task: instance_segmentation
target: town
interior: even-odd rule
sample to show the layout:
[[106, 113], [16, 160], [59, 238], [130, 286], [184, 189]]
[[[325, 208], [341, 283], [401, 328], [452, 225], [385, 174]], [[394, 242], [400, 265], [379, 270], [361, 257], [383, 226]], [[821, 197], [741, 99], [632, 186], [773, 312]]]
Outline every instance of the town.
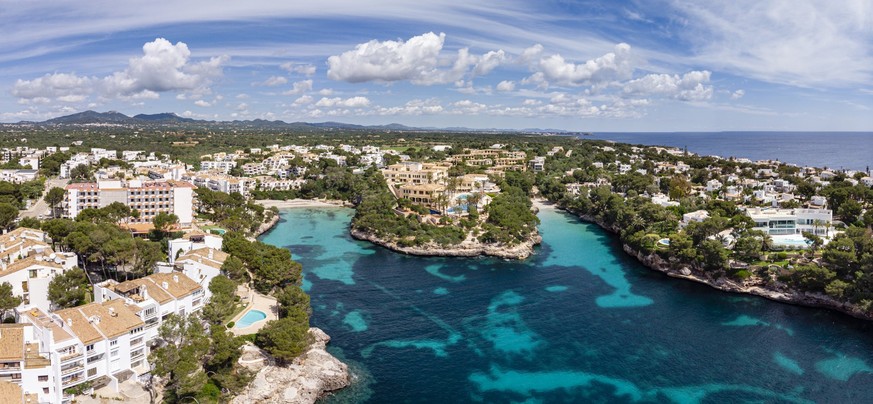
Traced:
[[[727, 279], [738, 285], [767, 285], [775, 290], [804, 290], [857, 306], [857, 314], [869, 317], [873, 291], [864, 286], [869, 273], [855, 273], [868, 251], [866, 229], [873, 225], [873, 179], [868, 171], [837, 170], [739, 158], [697, 155], [677, 148], [631, 146], [566, 137], [506, 135], [500, 143], [483, 143], [456, 134], [437, 141], [416, 139], [416, 134], [383, 135], [385, 140], [320, 143], [317, 135], [297, 144], [275, 144], [202, 154], [197, 161], [186, 162], [145, 150], [107, 150], [72, 140], [69, 147], [4, 147], [0, 156], [0, 303], [0, 384], [13, 384], [29, 403], [70, 402], [78, 395], [126, 397], [134, 385], [149, 389], [160, 383], [163, 396], [208, 398], [203, 386], [214, 386], [213, 398], [239, 391], [247, 379], [237, 362], [243, 340], [235, 340], [222, 362], [185, 362], [168, 350], [195, 348], [187, 342], [189, 331], [211, 341], [197, 355], [215, 359], [220, 341], [256, 335], [248, 340], [287, 362], [303, 350], [283, 345], [269, 334], [285, 319], [306, 323], [303, 331], [288, 324], [299, 336], [308, 327], [308, 298], [300, 298], [300, 271], [286, 250], [263, 246], [254, 239], [278, 219], [279, 211], [260, 204], [298, 198], [344, 202], [359, 209], [352, 227], [373, 237], [371, 241], [406, 252], [439, 248], [447, 256], [453, 247], [476, 242], [503, 250], [528, 240], [538, 231], [530, 200], [549, 201], [616, 232], [633, 253], [662, 257], [667, 266], [685, 275]], [[271, 265], [262, 257], [277, 257]]]

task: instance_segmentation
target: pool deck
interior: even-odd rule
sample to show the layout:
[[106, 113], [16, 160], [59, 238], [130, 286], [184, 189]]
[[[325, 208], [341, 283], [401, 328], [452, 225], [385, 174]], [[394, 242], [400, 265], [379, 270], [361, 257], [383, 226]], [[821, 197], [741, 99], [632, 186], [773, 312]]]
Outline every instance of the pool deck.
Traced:
[[269, 321], [278, 319], [278, 311], [277, 302], [274, 298], [258, 293], [246, 285], [240, 285], [237, 290], [237, 294], [244, 302], [248, 302], [246, 308], [233, 317], [232, 321], [236, 323], [249, 311], [253, 309], [261, 311], [267, 315], [264, 320], [258, 321], [247, 327], [241, 328], [233, 327], [229, 329], [235, 336], [243, 335], [254, 334]]

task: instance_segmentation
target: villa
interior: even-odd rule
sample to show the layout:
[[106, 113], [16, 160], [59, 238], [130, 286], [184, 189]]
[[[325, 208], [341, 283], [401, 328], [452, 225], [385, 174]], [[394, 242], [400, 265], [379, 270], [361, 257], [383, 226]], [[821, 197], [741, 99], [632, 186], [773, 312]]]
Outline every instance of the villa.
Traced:
[[747, 210], [747, 213], [756, 224], [754, 229], [763, 231], [771, 235], [783, 235], [800, 234], [803, 232], [809, 232], [821, 236], [827, 237], [827, 228], [832, 225], [832, 211], [827, 209], [772, 209], [752, 208]]

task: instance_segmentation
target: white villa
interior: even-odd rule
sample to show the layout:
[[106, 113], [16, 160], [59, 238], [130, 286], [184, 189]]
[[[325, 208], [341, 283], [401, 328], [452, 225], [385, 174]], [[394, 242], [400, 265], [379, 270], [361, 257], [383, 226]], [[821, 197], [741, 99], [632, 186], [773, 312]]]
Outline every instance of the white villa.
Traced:
[[771, 235], [781, 235], [800, 234], [803, 232], [809, 232], [821, 236], [827, 237], [827, 227], [832, 226], [832, 211], [828, 209], [772, 209], [752, 208], [747, 210], [747, 214], [756, 222], [754, 229], [763, 231]]

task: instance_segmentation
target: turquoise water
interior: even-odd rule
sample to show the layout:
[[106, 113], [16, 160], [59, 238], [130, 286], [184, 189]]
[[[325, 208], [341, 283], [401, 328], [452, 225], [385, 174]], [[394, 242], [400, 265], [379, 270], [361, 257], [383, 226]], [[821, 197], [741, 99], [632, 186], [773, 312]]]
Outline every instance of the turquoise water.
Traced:
[[329, 398], [327, 402], [540, 403], [563, 402], [643, 402], [710, 403], [733, 402], [832, 402], [841, 403], [870, 402], [873, 395], [873, 340], [871, 324], [829, 311], [787, 305], [753, 297], [720, 292], [703, 285], [669, 278], [646, 268], [624, 254], [613, 236], [550, 208], [540, 212], [544, 245], [525, 263], [486, 259], [421, 258], [397, 254], [348, 237], [347, 227], [353, 211], [340, 208], [283, 210], [281, 223], [261, 240], [288, 248], [303, 265], [313, 309], [312, 323], [331, 335], [330, 350], [347, 362], [359, 378], [355, 385]]
[[248, 327], [257, 322], [266, 319], [266, 314], [261, 311], [252, 309], [247, 312], [235, 325], [236, 328], [243, 328]]

